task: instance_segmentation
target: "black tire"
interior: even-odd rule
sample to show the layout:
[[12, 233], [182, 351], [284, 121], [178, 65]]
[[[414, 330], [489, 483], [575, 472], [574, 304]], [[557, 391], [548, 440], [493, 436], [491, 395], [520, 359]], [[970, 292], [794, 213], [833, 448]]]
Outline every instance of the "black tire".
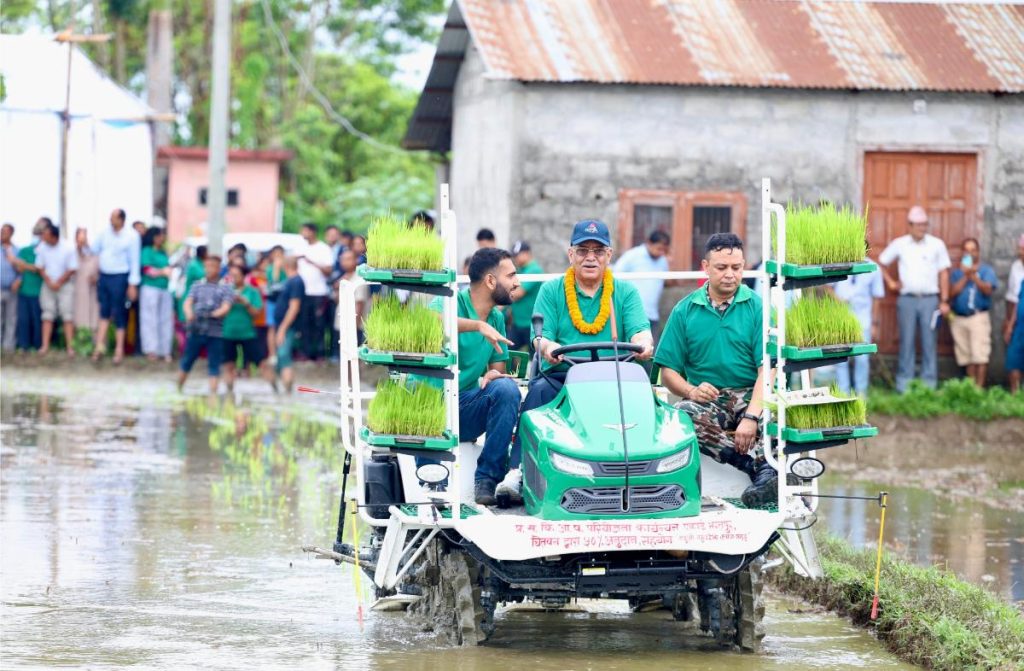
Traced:
[[478, 645], [486, 641], [493, 632], [493, 606], [487, 607], [483, 604], [480, 573], [475, 561], [465, 553], [454, 548], [446, 549], [439, 541], [433, 541], [432, 546], [424, 552], [416, 569], [416, 582], [422, 591], [421, 599], [410, 606], [409, 613], [422, 620], [425, 627], [437, 633], [453, 645], [464, 646]]
[[761, 572], [763, 560], [758, 558], [737, 574], [717, 580], [698, 580], [697, 602], [702, 630], [715, 638], [718, 643], [724, 646], [737, 646], [745, 652], [759, 652], [764, 635], [763, 620], [765, 610], [762, 595], [763, 582]]

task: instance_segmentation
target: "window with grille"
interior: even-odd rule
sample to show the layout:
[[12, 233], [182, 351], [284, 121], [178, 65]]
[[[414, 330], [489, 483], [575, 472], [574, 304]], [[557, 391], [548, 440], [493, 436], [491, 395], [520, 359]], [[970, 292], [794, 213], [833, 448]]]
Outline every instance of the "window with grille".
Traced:
[[[226, 206], [231, 207], [237, 207], [239, 202], [239, 195], [237, 189], [228, 189], [226, 192]], [[199, 205], [203, 206], [207, 206], [207, 199], [208, 189], [204, 187], [199, 189]]]
[[742, 193], [726, 192], [684, 192], [625, 189], [619, 193], [619, 253], [643, 243], [653, 231], [662, 230], [671, 236], [670, 266], [674, 270], [699, 270], [704, 246], [710, 236], [716, 233], [733, 232], [743, 239], [745, 235], [746, 213], [746, 198]]

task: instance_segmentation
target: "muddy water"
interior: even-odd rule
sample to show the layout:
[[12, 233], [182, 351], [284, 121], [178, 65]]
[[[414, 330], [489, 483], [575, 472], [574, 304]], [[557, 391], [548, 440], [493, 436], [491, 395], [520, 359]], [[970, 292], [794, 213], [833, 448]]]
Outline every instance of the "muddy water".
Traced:
[[[591, 612], [555, 614], [508, 612], [498, 614], [498, 631], [488, 647], [454, 652], [410, 626], [401, 614], [367, 613], [361, 626], [355, 617], [358, 602], [369, 605], [369, 595], [356, 593], [351, 571], [301, 555], [301, 544], [330, 542], [336, 519], [339, 462], [330, 429], [305, 421], [311, 412], [288, 404], [269, 410], [170, 395], [163, 384], [97, 380], [72, 383], [5, 374], [0, 406], [3, 475], [0, 484], [0, 589], [4, 668], [83, 666], [94, 668], [131, 665], [147, 668], [326, 668], [491, 669], [496, 668], [577, 669], [697, 668], [702, 669], [904, 669], [867, 634], [828, 614], [805, 612], [806, 605], [778, 597], [770, 599], [764, 654], [750, 657], [706, 648], [706, 638], [681, 634], [679, 625], [661, 612], [630, 616], [618, 602], [605, 602]], [[246, 396], [263, 393], [242, 383]], [[318, 401], [320, 411], [330, 412], [330, 403]]]
[[[885, 532], [885, 547], [922, 566], [935, 565], [948, 568], [961, 578], [987, 587], [1011, 600], [1024, 602], [1024, 513], [990, 507], [976, 500], [953, 498], [947, 495], [919, 489], [850, 481], [845, 478], [824, 476], [820, 492], [848, 496], [876, 496], [882, 489], [889, 492]], [[877, 503], [857, 500], [829, 500], [821, 502], [822, 523], [839, 536], [859, 547], [877, 548], [880, 517]]]

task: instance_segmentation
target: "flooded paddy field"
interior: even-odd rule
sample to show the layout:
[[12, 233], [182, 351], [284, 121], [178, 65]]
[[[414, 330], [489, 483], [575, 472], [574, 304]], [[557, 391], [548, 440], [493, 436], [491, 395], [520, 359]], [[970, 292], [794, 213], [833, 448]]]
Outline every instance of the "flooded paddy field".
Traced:
[[[275, 399], [258, 381], [240, 381], [240, 400], [174, 394], [171, 381], [154, 376], [84, 375], [70, 381], [44, 377], [41, 371], [5, 370], [0, 393], [0, 548], [0, 588], [3, 668], [91, 667], [198, 668], [488, 669], [509, 666], [542, 669], [910, 669], [886, 652], [867, 632], [804, 603], [774, 594], [769, 597], [764, 652], [756, 656], [720, 651], [663, 612], [633, 615], [618, 601], [589, 604], [582, 613], [499, 612], [496, 633], [487, 647], [458, 651], [443, 646], [399, 614], [368, 611], [372, 599], [365, 578], [358, 594], [351, 570], [303, 555], [302, 544], [329, 545], [336, 525], [341, 461], [329, 397]], [[963, 571], [995, 576], [994, 587], [1015, 595], [1021, 566], [1010, 561], [1021, 545], [987, 545], [989, 540], [1017, 535], [1020, 528], [958, 517], [940, 503], [919, 503], [905, 514], [893, 513], [889, 544], [921, 561], [948, 559], [959, 573], [954, 547], [965, 532], [984, 527], [985, 557], [964, 557]], [[864, 511], [832, 506], [827, 523], [843, 536], [870, 539], [877, 514], [868, 503]], [[929, 543], [896, 540], [923, 533], [924, 522], [900, 532], [900, 521], [935, 516]], [[831, 483], [848, 491], [874, 492], [841, 476]], [[361, 624], [355, 615], [361, 602], [366, 614]], [[948, 522], [932, 513], [948, 511]]]

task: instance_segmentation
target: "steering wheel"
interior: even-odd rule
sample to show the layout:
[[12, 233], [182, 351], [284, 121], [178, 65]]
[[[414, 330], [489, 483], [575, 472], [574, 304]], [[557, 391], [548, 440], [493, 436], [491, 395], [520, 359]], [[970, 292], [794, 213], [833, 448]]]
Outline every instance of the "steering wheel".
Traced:
[[[615, 361], [628, 362], [633, 360], [635, 356], [643, 352], [644, 348], [640, 345], [629, 343], [605, 341], [579, 343], [561, 346], [551, 352], [552, 358], [576, 352], [589, 351], [591, 357], [576, 357], [564, 356], [564, 361], [574, 365], [582, 363], [604, 361]], [[612, 350], [617, 347], [619, 351], [619, 356], [611, 355], [600, 355], [599, 350]]]

